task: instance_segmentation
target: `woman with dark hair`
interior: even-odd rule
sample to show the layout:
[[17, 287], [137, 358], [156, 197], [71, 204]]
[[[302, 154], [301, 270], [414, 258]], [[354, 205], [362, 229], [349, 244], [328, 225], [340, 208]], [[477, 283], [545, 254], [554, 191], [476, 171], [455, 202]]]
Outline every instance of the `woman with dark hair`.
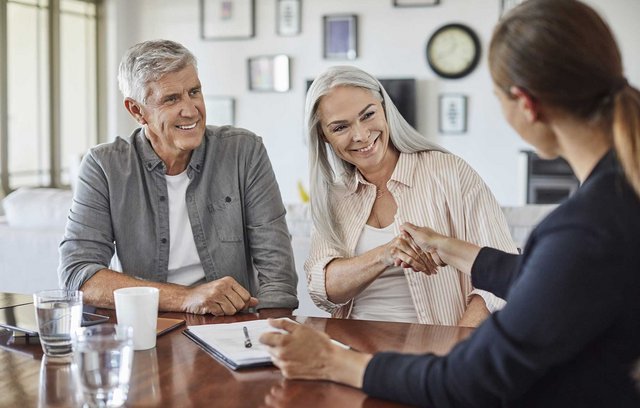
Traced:
[[432, 255], [438, 264], [447, 264], [471, 274], [473, 285], [506, 297], [507, 305], [484, 322], [467, 340], [459, 344], [446, 356], [382, 353], [370, 355], [336, 347], [324, 335], [307, 327], [276, 320], [272, 324], [289, 332], [265, 334], [262, 341], [271, 346], [274, 362], [287, 378], [327, 379], [361, 388], [373, 396], [424, 406], [449, 407], [533, 406], [538, 407], [640, 407], [640, 395], [634, 385], [634, 366], [640, 358], [640, 130], [640, 92], [625, 80], [620, 53], [609, 27], [592, 8], [577, 0], [530, 0], [517, 7], [500, 22], [494, 32], [489, 51], [490, 70], [506, 121], [544, 157], [564, 157], [582, 183], [577, 192], [540, 223], [530, 238], [521, 257], [447, 237], [429, 228], [405, 224], [402, 228], [420, 249]]

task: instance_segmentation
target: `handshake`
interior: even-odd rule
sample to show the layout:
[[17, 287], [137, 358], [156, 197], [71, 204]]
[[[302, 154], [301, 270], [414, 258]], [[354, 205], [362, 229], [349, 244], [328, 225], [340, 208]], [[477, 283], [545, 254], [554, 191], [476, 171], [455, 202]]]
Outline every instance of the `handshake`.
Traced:
[[405, 223], [400, 226], [401, 233], [390, 242], [382, 246], [382, 262], [389, 266], [399, 266], [403, 268], [410, 268], [417, 272], [422, 272], [428, 275], [437, 273], [437, 268], [445, 266], [449, 263], [444, 259], [447, 255], [445, 249], [450, 238], [438, 233], [427, 227], [418, 227], [410, 223]]

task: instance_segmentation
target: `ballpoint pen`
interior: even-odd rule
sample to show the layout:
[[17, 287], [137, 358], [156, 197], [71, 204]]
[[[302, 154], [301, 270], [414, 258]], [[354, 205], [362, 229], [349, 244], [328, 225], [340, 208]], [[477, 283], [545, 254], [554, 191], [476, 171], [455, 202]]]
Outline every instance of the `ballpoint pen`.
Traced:
[[250, 338], [249, 335], [248, 330], [246, 326], [243, 326], [243, 331], [245, 339], [244, 344], [245, 348], [250, 348], [252, 347], [252, 343]]

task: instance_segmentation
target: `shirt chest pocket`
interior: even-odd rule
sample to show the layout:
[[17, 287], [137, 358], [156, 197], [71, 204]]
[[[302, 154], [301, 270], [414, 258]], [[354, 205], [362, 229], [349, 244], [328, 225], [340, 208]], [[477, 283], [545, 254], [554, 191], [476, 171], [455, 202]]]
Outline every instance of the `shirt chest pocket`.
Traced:
[[213, 227], [217, 234], [221, 242], [238, 242], [242, 241], [243, 235], [243, 226], [242, 207], [239, 199], [234, 196], [226, 196], [224, 198], [208, 203], [207, 208], [213, 219]]

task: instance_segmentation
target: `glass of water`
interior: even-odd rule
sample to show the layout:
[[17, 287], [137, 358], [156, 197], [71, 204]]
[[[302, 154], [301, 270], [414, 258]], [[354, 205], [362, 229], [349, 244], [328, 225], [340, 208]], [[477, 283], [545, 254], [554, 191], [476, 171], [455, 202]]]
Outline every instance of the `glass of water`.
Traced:
[[38, 292], [33, 295], [40, 340], [44, 352], [47, 356], [54, 357], [60, 357], [72, 355], [71, 333], [81, 326], [82, 314], [82, 292], [73, 290], [47, 290]]
[[119, 407], [125, 404], [129, 389], [133, 357], [133, 329], [129, 326], [109, 324], [100, 325], [81, 328], [75, 331], [73, 338], [74, 348], [74, 361], [77, 366], [85, 402], [89, 407]]

